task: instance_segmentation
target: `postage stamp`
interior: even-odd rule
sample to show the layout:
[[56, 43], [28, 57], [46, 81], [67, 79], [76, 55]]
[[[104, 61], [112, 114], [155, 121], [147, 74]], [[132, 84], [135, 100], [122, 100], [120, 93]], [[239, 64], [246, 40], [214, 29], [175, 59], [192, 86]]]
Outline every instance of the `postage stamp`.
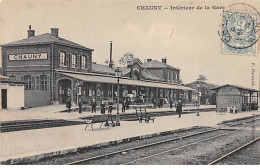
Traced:
[[221, 53], [223, 54], [240, 55], [248, 55], [255, 56], [257, 55], [258, 43], [259, 36], [258, 23], [259, 25], [258, 20], [259, 14], [257, 11], [253, 12], [252, 11], [248, 12], [244, 11], [240, 12], [241, 11], [234, 11], [230, 10], [228, 11], [223, 11], [222, 21], [221, 46]]

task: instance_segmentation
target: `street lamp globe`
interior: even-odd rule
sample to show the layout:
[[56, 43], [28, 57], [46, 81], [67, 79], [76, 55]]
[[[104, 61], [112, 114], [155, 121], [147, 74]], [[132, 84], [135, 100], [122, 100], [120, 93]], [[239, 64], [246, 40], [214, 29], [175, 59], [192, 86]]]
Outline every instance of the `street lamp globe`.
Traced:
[[115, 74], [117, 78], [120, 78], [122, 75], [122, 71], [120, 71], [119, 66], [116, 70], [115, 68]]

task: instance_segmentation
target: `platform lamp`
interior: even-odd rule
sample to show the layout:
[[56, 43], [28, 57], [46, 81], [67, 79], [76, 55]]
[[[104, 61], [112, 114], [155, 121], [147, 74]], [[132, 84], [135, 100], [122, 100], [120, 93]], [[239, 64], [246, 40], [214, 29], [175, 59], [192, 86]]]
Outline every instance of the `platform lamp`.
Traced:
[[197, 95], [198, 101], [198, 108], [197, 115], [195, 116], [200, 116], [199, 112], [200, 100], [201, 93], [200, 90], [200, 83], [197, 83], [198, 93], [198, 97]]
[[119, 106], [119, 79], [120, 79], [122, 75], [122, 71], [120, 71], [119, 66], [116, 70], [115, 68], [115, 74], [117, 78], [117, 109], [116, 122], [116, 126], [120, 126], [120, 121]]

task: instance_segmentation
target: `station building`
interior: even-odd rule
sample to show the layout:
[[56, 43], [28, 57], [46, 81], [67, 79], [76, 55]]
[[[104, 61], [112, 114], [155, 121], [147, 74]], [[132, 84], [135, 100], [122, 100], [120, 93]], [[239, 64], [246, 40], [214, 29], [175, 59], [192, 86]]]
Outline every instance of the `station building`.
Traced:
[[223, 108], [230, 108], [234, 107], [236, 108], [238, 112], [243, 111], [245, 111], [258, 110], [259, 98], [259, 91], [257, 90], [252, 89], [244, 87], [234, 85], [226, 84], [227, 85], [219, 86], [211, 89], [214, 90], [215, 90], [217, 94], [216, 100], [217, 104], [216, 102], [217, 111], [220, 111], [222, 107]]
[[[94, 98], [98, 101], [111, 99], [116, 100], [117, 92], [117, 79], [115, 75], [115, 68], [109, 66], [97, 64], [92, 61], [92, 55], [93, 49], [80, 45], [60, 37], [59, 38], [58, 28], [52, 28], [51, 33], [47, 33], [35, 36], [35, 31], [29, 27], [28, 34], [28, 38], [2, 45], [2, 59], [3, 75], [7, 76], [14, 80], [18, 80], [25, 83], [25, 107], [32, 107], [41, 106], [58, 103], [65, 103], [69, 96], [75, 105], [81, 99], [88, 104]], [[144, 98], [145, 102], [151, 101], [151, 98], [161, 98], [178, 100], [182, 99], [191, 104], [196, 98], [195, 90], [179, 84], [179, 74], [180, 70], [166, 64], [166, 58], [161, 61], [149, 60], [143, 64], [139, 59], [135, 58], [127, 63], [127, 67], [120, 67], [123, 75], [120, 79], [120, 86], [119, 95], [121, 100], [129, 94], [136, 96], [140, 95]]]
[[220, 85], [212, 84], [204, 81], [200, 81], [198, 80], [196, 81], [195, 81], [185, 85], [185, 86], [190, 87], [196, 90], [201, 93], [200, 98], [200, 104], [209, 105], [207, 104], [212, 105], [216, 105], [216, 91], [211, 89], [217, 87]]

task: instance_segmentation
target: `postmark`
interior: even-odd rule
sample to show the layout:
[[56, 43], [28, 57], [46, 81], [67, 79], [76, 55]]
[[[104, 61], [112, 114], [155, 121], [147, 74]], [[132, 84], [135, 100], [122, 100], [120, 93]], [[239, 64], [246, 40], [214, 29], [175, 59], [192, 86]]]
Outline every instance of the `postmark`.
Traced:
[[[232, 7], [225, 11], [226, 10], [223, 11], [221, 29], [222, 30], [220, 34], [221, 38], [221, 53], [223, 54], [240, 55], [244, 55], [257, 56], [258, 45], [259, 35], [259, 26], [258, 28], [259, 22], [259, 14], [254, 8], [249, 5], [245, 4], [234, 4], [236, 5], [232, 5]], [[242, 9], [241, 6], [245, 6]]]

